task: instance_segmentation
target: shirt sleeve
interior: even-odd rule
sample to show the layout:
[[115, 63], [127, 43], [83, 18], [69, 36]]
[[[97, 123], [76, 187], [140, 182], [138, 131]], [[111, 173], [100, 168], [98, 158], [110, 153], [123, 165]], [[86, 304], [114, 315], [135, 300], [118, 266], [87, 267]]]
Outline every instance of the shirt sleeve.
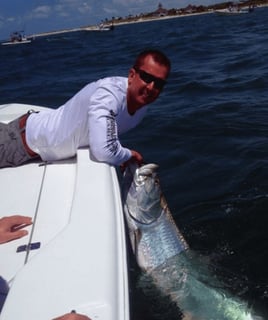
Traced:
[[131, 158], [131, 151], [128, 149], [123, 147], [120, 142], [118, 136], [116, 117], [119, 111], [120, 97], [118, 98], [115, 93], [109, 89], [104, 87], [99, 87], [91, 97], [88, 113], [89, 133], [89, 145], [91, 154], [95, 160], [108, 163], [114, 165], [119, 165]]

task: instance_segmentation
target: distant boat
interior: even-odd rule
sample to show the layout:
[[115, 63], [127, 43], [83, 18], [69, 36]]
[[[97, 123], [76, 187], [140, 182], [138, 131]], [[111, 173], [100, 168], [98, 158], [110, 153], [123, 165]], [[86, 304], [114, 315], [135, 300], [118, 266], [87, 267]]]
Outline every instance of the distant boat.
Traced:
[[16, 31], [10, 34], [10, 41], [6, 42], [3, 42], [2, 45], [10, 45], [21, 44], [30, 43], [31, 41], [31, 39], [27, 38], [24, 33], [23, 31]]
[[228, 8], [223, 9], [215, 10], [215, 14], [216, 13], [220, 15], [233, 15], [249, 13], [254, 11], [254, 7], [250, 6], [249, 8], [241, 8], [237, 6], [231, 6]]
[[113, 28], [115, 28], [113, 24], [108, 24], [100, 23], [99, 25], [87, 27], [84, 27], [83, 30], [88, 31], [101, 31], [99, 32], [107, 31], [111, 31], [115, 29]]
[[110, 31], [114, 29], [114, 25], [106, 25], [102, 23], [99, 25], [99, 27], [98, 31]]

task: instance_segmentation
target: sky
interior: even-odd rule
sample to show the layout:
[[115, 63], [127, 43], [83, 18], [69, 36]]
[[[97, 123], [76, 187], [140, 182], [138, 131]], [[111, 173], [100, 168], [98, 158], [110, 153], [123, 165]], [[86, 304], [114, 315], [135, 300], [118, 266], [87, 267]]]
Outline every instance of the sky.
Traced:
[[157, 9], [159, 2], [161, 2], [162, 6], [167, 9], [176, 8], [183, 8], [190, 4], [195, 5], [207, 5], [222, 1], [214, 0], [165, 0], [161, 1], [157, 0], [24, 0], [0, 0], [0, 39], [8, 39], [11, 32], [18, 30], [24, 30], [27, 36], [44, 32], [73, 28], [90, 25], [99, 24], [102, 20], [109, 19], [113, 17], [125, 17], [131, 14], [132, 15], [151, 12]]

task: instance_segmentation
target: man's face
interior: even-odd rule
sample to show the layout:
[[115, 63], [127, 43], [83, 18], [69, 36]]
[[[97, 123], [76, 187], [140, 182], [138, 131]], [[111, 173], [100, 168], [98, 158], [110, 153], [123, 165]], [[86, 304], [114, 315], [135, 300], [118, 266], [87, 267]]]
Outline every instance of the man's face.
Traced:
[[143, 64], [137, 69], [131, 68], [129, 72], [128, 81], [127, 104], [129, 113], [133, 114], [139, 109], [145, 105], [151, 103], [156, 100], [162, 90], [163, 85], [169, 73], [169, 69], [165, 66], [161, 65], [154, 61], [151, 56], [147, 56], [144, 60]]

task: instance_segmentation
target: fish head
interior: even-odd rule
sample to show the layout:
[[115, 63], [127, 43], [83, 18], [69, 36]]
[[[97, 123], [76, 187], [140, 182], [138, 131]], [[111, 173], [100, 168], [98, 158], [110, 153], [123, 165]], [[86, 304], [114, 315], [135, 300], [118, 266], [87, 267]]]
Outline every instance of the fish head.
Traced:
[[128, 165], [125, 171], [123, 179], [123, 194], [124, 192], [123, 200], [127, 213], [130, 219], [134, 220], [133, 223], [140, 224], [150, 224], [156, 220], [161, 214], [162, 210], [161, 204], [161, 200], [162, 194], [158, 177], [156, 171], [158, 165], [152, 163], [143, 165], [140, 167], [134, 162]]

